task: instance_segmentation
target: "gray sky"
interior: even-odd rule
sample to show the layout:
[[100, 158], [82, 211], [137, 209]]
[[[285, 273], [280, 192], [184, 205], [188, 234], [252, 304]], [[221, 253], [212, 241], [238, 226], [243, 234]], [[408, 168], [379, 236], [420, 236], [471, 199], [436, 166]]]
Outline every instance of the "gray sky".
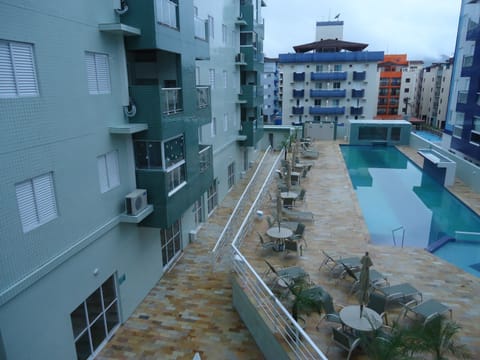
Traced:
[[315, 41], [315, 25], [317, 21], [323, 21], [334, 20], [335, 15], [340, 14], [339, 20], [344, 20], [343, 40], [370, 44], [366, 51], [383, 51], [387, 54], [401, 54], [406, 53], [409, 60], [437, 60], [454, 55], [461, 0], [336, 0], [332, 1], [318, 0], [265, 0], [268, 6], [262, 8], [262, 15], [265, 20], [265, 29], [264, 52], [267, 57], [277, 57], [279, 53], [294, 52], [293, 46]]

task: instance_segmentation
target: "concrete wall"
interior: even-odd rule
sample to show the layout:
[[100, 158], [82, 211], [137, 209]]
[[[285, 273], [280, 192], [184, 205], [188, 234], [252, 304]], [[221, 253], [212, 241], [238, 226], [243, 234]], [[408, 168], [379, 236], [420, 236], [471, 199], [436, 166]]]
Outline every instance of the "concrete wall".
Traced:
[[409, 146], [415, 149], [430, 148], [435, 150], [451, 160], [456, 162], [456, 176], [460, 179], [475, 192], [480, 193], [480, 167], [477, 166], [457, 155], [439, 146], [432, 143], [413, 133], [410, 133], [410, 142]]

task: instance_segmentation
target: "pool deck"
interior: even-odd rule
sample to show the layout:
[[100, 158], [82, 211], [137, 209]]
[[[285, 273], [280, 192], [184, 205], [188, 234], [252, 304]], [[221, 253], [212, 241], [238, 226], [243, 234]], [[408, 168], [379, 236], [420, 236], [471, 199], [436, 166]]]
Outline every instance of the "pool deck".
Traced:
[[[328, 290], [336, 302], [343, 305], [356, 304], [355, 296], [349, 294], [350, 284], [347, 280], [335, 280], [318, 268], [323, 256], [321, 251], [344, 256], [360, 255], [369, 250], [375, 269], [387, 275], [391, 284], [409, 282], [423, 293], [423, 300], [436, 298], [453, 309], [453, 319], [461, 325], [461, 341], [469, 347], [473, 354], [480, 354], [480, 279], [457, 268], [422, 249], [377, 246], [369, 243], [369, 235], [353, 189], [337, 142], [322, 141], [314, 144], [320, 154], [308, 176], [301, 184], [307, 191], [306, 201], [300, 208], [313, 212], [316, 217], [314, 223], [306, 223], [305, 237], [308, 245], [301, 258], [293, 253], [285, 257], [283, 253], [264, 251], [259, 247], [256, 231], [266, 232], [268, 226], [265, 220], [255, 222], [254, 228], [244, 242], [241, 250], [258, 272], [263, 273], [266, 269], [264, 258], [279, 267], [295, 265], [303, 266], [309, 273], [312, 281]], [[132, 315], [121, 327], [97, 358], [102, 359], [192, 359], [196, 351], [203, 359], [259, 359], [263, 358], [249, 333], [232, 307], [229, 272], [211, 272], [209, 254], [245, 185], [245, 181], [241, 181], [234, 188], [199, 232], [197, 241], [186, 248], [182, 257], [171, 271], [165, 274]], [[306, 331], [330, 359], [344, 359], [347, 354], [331, 342], [331, 324], [324, 321], [316, 331], [318, 316], [312, 313], [306, 324]], [[450, 190], [480, 215], [480, 196], [457, 180]], [[424, 159], [413, 149], [402, 146], [401, 150], [420, 165]], [[266, 198], [261, 210], [267, 215], [275, 206]], [[389, 319], [395, 319], [399, 310], [393, 309], [389, 314]], [[367, 359], [360, 353], [354, 353], [351, 359]]]

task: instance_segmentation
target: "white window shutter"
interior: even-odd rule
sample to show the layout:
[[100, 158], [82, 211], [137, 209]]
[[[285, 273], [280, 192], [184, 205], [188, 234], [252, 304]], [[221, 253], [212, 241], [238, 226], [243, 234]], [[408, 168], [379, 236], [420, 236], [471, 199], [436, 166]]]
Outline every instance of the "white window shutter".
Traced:
[[90, 94], [98, 94], [96, 74], [95, 61], [94, 53], [89, 52], [85, 52], [85, 60], [87, 72], [88, 90]]
[[57, 210], [54, 191], [53, 181], [53, 177], [52, 173], [48, 173], [37, 177], [33, 179], [33, 186], [37, 208], [39, 220], [40, 223], [44, 223], [48, 221], [57, 217]]
[[106, 192], [109, 188], [108, 183], [107, 168], [106, 161], [106, 157], [107, 156], [104, 155], [97, 157], [97, 164], [99, 176], [100, 187], [101, 193], [102, 193]]
[[12, 60], [11, 57], [9, 43], [5, 41], [0, 41], [0, 98], [11, 97], [17, 96], [16, 90], [15, 79]]
[[97, 79], [98, 93], [103, 94], [110, 93], [111, 90], [110, 85], [110, 78], [109, 69], [108, 56], [104, 54], [95, 54], [95, 63], [97, 75]]
[[118, 152], [116, 149], [115, 151], [109, 152], [106, 157], [107, 161], [106, 163], [107, 165], [107, 170], [109, 185], [110, 188], [114, 188], [120, 184], [119, 172], [118, 159]]
[[17, 83], [17, 91], [19, 96], [38, 96], [38, 86], [37, 84], [35, 66], [33, 56], [33, 47], [31, 44], [21, 43], [11, 43], [11, 51], [14, 67], [15, 78]]
[[38, 222], [38, 220], [35, 205], [34, 194], [32, 185], [31, 181], [26, 181], [16, 185], [16, 194], [23, 231], [27, 232], [34, 228]]

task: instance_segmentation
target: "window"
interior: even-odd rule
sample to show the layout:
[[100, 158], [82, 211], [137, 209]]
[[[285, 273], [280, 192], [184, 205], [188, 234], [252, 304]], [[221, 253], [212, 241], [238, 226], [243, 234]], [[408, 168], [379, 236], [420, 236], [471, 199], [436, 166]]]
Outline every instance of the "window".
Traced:
[[111, 92], [110, 80], [109, 67], [108, 55], [90, 52], [85, 52], [85, 61], [87, 70], [88, 90], [90, 94], [107, 94]]
[[227, 89], [228, 85], [228, 78], [227, 71], [224, 70], [223, 73], [223, 80], [224, 84], [222, 85], [224, 85], [224, 89]]
[[186, 170], [185, 161], [181, 161], [183, 162], [179, 163], [167, 173], [168, 177], [168, 195], [171, 196], [185, 184], [186, 184]]
[[320, 65], [316, 65], [316, 72], [322, 72], [323, 70], [323, 65], [319, 64]]
[[341, 83], [339, 82], [334, 82], [333, 84], [333, 88], [336, 89], [340, 89], [341, 85]]
[[110, 338], [119, 325], [118, 299], [114, 276], [112, 275], [70, 314], [75, 346], [77, 355], [77, 359], [88, 359], [92, 355], [97, 354], [106, 340]]
[[150, 141], [138, 140], [134, 142], [135, 164], [137, 169], [162, 169], [161, 141]]
[[116, 150], [103, 155], [97, 157], [97, 163], [99, 176], [100, 186], [101, 193], [104, 193], [111, 189], [117, 187], [120, 183], [119, 173], [118, 158], [118, 151]]
[[209, 30], [210, 36], [213, 40], [214, 36], [214, 19], [213, 17], [209, 15], [208, 18]]
[[168, 0], [156, 0], [156, 6], [157, 20], [158, 22], [176, 29], [178, 28], [177, 21], [177, 13], [178, 5], [176, 2]]
[[38, 96], [39, 94], [34, 60], [32, 44], [0, 40], [0, 98]]
[[168, 267], [169, 265], [173, 263], [182, 249], [181, 232], [181, 225], [178, 220], [167, 228], [161, 230], [161, 242], [162, 260], [164, 268]]
[[404, 93], [409, 93], [410, 88], [409, 90], [409, 88], [405, 88], [404, 91]]
[[358, 130], [358, 140], [387, 140], [387, 131], [388, 131], [387, 127], [375, 127], [361, 126]]
[[232, 163], [228, 165], [228, 188], [231, 189], [235, 184], [235, 164], [233, 161]]
[[216, 88], [215, 87], [215, 69], [209, 69], [209, 80], [211, 88], [212, 89]]
[[222, 40], [223, 44], [226, 44], [227, 42], [227, 26], [224, 24], [222, 24]]
[[337, 71], [342, 71], [342, 66], [341, 64], [338, 64], [334, 65], [334, 71], [339, 72]]
[[406, 83], [410, 83], [411, 81], [411, 79], [410, 78], [406, 78], [405, 81]]
[[201, 198], [194, 202], [193, 209], [195, 221], [195, 225], [200, 225], [204, 220], [203, 215], [203, 211], [202, 200]]
[[53, 173], [50, 172], [22, 182], [15, 185], [17, 201], [24, 234], [56, 218], [57, 216], [57, 210], [53, 179]]
[[195, 72], [196, 85], [200, 85], [200, 68], [201, 67], [197, 66], [196, 65]]
[[217, 117], [213, 117], [212, 119], [211, 126], [211, 136], [214, 137], [216, 136], [217, 132], [216, 127], [217, 129], [216, 118]]
[[392, 127], [391, 130], [391, 135], [390, 137], [392, 141], [400, 141], [401, 132], [401, 128], [399, 127]]
[[217, 191], [216, 180], [215, 178], [212, 184], [207, 191], [207, 210], [209, 215], [212, 213], [216, 206], [218, 201], [217, 195]]
[[470, 143], [473, 143], [475, 145], [480, 146], [480, 132], [475, 131], [471, 131], [470, 136]]
[[224, 116], [224, 130], [225, 132], [228, 131], [228, 113], [225, 113]]

